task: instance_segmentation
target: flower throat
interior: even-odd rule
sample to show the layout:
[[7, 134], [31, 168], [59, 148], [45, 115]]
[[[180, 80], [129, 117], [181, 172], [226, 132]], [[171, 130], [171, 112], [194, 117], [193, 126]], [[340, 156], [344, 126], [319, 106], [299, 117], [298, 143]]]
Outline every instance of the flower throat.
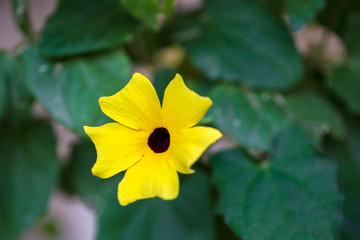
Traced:
[[167, 129], [162, 127], [160, 128], [156, 128], [151, 134], [148, 139], [148, 146], [156, 153], [160, 153], [164, 152], [169, 148], [170, 142], [170, 135]]

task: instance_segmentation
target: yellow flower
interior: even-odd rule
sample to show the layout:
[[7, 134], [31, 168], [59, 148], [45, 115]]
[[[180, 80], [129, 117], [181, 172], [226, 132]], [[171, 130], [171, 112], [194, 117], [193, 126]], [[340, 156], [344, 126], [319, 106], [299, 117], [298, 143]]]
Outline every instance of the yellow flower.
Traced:
[[209, 145], [221, 138], [222, 134], [214, 128], [198, 126], [194, 127], [202, 118], [212, 103], [210, 98], [200, 96], [186, 87], [181, 77], [178, 73], [167, 87], [164, 94], [163, 103], [161, 107], [156, 91], [149, 80], [139, 73], [135, 73], [128, 84], [120, 91], [112, 96], [99, 98], [99, 103], [102, 110], [106, 115], [116, 121], [99, 127], [92, 127], [84, 126], [84, 130], [94, 143], [97, 151], [97, 160], [92, 169], [92, 174], [102, 178], [108, 178], [126, 169], [126, 174], [118, 186], [118, 199], [120, 204], [124, 206], [139, 199], [151, 198], [157, 196], [165, 200], [172, 200], [178, 196], [179, 188], [179, 180], [177, 172], [188, 174], [195, 172], [191, 168], [195, 161], [199, 158]]

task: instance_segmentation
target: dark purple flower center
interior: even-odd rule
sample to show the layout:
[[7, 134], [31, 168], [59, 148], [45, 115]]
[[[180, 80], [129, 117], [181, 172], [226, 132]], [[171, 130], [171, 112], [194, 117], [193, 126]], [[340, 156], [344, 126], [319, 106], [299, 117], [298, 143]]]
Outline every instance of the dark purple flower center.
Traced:
[[169, 148], [170, 142], [170, 135], [167, 129], [162, 127], [160, 128], [156, 128], [151, 134], [148, 139], [148, 146], [156, 153], [160, 153], [164, 152]]

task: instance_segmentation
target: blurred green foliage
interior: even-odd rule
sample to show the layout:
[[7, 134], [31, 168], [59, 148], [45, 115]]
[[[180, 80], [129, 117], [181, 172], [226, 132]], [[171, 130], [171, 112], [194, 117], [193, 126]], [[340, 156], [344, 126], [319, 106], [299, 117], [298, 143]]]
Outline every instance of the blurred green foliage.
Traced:
[[[51, 193], [56, 189], [78, 197], [95, 210], [97, 221], [97, 239], [226, 239], [265, 240], [334, 239], [355, 240], [360, 238], [360, 22], [360, 2], [356, 0], [223, 0], [205, 0], [200, 9], [180, 10], [183, 2], [147, 0], [59, 0], [56, 10], [48, 19], [42, 31], [35, 33], [29, 20], [29, 3], [25, 0], [12, 0], [12, 10], [15, 22], [25, 39], [12, 51], [0, 50], [0, 239], [16, 239], [24, 232], [37, 224], [46, 213]], [[83, 131], [82, 125], [98, 126], [110, 120], [100, 110], [97, 98], [114, 94], [126, 85], [133, 69], [153, 77], [153, 82], [161, 100], [165, 88], [176, 72], [180, 73], [189, 87], [202, 95], [210, 96], [214, 104], [201, 122], [221, 129], [227, 139], [218, 153], [207, 152], [195, 166], [196, 174], [181, 176], [180, 196], [174, 201], [165, 201], [158, 199], [142, 200], [125, 207], [119, 205], [116, 198], [116, 187], [123, 174], [105, 180], [92, 176], [91, 168], [96, 159], [96, 150]], [[79, 136], [79, 143], [72, 147], [69, 162], [60, 163], [56, 151], [56, 141], [50, 123], [56, 122]], [[321, 36], [318, 40], [307, 45], [310, 25], [317, 29]], [[47, 113], [45, 119], [39, 120], [33, 109], [39, 103]], [[306, 50], [300, 52], [294, 40], [306, 45]], [[329, 42], [337, 40], [338, 44], [328, 47]]]
[[60, 169], [60, 165], [55, 152], [55, 140], [50, 127], [47, 123], [36, 121], [30, 120], [25, 123], [13, 126], [2, 125], [0, 135], [0, 157], [2, 166], [0, 172], [0, 191], [1, 195], [0, 208], [0, 236], [4, 239], [14, 239], [23, 230], [33, 225], [36, 220], [45, 212], [50, 193], [56, 184], [58, 177], [58, 173]]

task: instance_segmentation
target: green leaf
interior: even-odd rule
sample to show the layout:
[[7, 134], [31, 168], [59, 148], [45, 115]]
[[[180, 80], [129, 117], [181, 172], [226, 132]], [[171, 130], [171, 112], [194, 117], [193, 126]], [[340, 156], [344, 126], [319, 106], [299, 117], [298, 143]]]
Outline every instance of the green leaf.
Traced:
[[62, 187], [68, 192], [72, 194], [76, 195], [80, 197], [87, 203], [92, 207], [96, 207], [100, 205], [102, 200], [102, 196], [106, 195], [111, 190], [113, 190], [113, 187], [117, 185], [119, 179], [115, 177], [108, 179], [102, 179], [96, 176], [93, 176], [91, 170], [96, 160], [96, 151], [93, 144], [87, 141], [78, 144], [74, 147], [72, 155], [69, 164], [64, 168], [62, 176]]
[[181, 183], [180, 193], [177, 199], [172, 201], [166, 201], [158, 199], [149, 199], [138, 201], [125, 207], [120, 206], [116, 197], [116, 188], [113, 193], [109, 198], [99, 218], [99, 226], [97, 239], [105, 240], [118, 239], [147, 240], [181, 240], [185, 239], [192, 240], [209, 240], [214, 239], [214, 235], [213, 220], [211, 214], [211, 198], [210, 189], [207, 176], [202, 172], [198, 170], [194, 175], [184, 177]]
[[27, 87], [24, 80], [24, 73], [23, 64], [18, 57], [14, 57], [0, 51], [0, 118], [9, 120], [14, 121], [20, 121], [29, 119], [32, 100], [32, 96]]
[[18, 27], [24, 34], [29, 35], [31, 34], [31, 30], [29, 18], [28, 13], [28, 1], [26, 0], [11, 0], [12, 8], [13, 15], [16, 23]]
[[360, 63], [356, 61], [349, 61], [342, 65], [337, 66], [333, 68], [328, 78], [328, 84], [330, 88], [338, 97], [344, 101], [350, 111], [354, 113], [360, 114], [360, 96], [359, 92], [360, 86]]
[[135, 17], [140, 20], [146, 25], [154, 30], [159, 28], [159, 23], [157, 18], [158, 14], [163, 13], [166, 15], [164, 16], [168, 16], [172, 13], [172, 9], [173, 1], [175, 0], [166, 0], [162, 1], [154, 0], [120, 0], [124, 7], [128, 9], [134, 16]]
[[314, 145], [319, 146], [323, 136], [330, 133], [338, 138], [342, 138], [345, 133], [345, 127], [340, 113], [328, 102], [324, 99], [313, 94], [304, 92], [302, 93], [288, 94], [283, 97], [281, 94], [264, 91], [253, 91], [246, 89], [243, 90], [233, 85], [220, 84], [210, 92], [210, 96], [213, 101], [213, 105], [206, 116], [212, 118], [215, 125], [221, 130], [232, 137], [237, 143], [251, 149], [269, 151], [271, 147], [271, 140], [278, 132], [290, 124], [296, 123], [302, 126], [312, 138]]
[[285, 0], [285, 4], [288, 11], [290, 22], [291, 27], [293, 30], [297, 30], [301, 28], [306, 23], [314, 18], [317, 11], [321, 10], [324, 6], [324, 0], [301, 0], [303, 1], [295, 0]]
[[345, 200], [343, 206], [343, 214], [344, 214], [342, 235], [341, 240], [354, 240], [359, 239], [360, 233], [360, 175], [360, 123], [359, 119], [352, 118], [348, 122], [348, 126], [349, 128], [347, 137], [344, 142], [334, 141], [327, 142], [325, 149], [328, 156], [336, 160], [339, 166], [338, 173], [338, 182], [341, 190], [345, 195]]
[[130, 79], [129, 69], [130, 67], [129, 61], [125, 54], [121, 51], [117, 51], [99, 55], [95, 55], [84, 58], [76, 58], [61, 62], [56, 63], [48, 61], [41, 57], [37, 48], [33, 47], [23, 52], [23, 58], [25, 62], [26, 72], [26, 80], [31, 90], [37, 99], [54, 118], [70, 129], [81, 135], [84, 135], [83, 125], [98, 126], [109, 120], [101, 111], [97, 100], [102, 96], [106, 96], [114, 94], [123, 88]]
[[129, 40], [139, 28], [139, 24], [121, 5], [118, 0], [94, 0], [90, 1], [84, 0], [61, 0], [55, 13], [51, 16], [46, 24], [42, 37], [41, 48], [45, 55], [57, 57], [89, 52], [113, 48]]
[[269, 88], [287, 88], [292, 86], [301, 79], [302, 71], [302, 63], [299, 55], [294, 46], [293, 40], [283, 22], [264, 6], [253, 1], [241, 0], [228, 0], [222, 1], [210, 0], [205, 2], [205, 12], [199, 19], [198, 24], [190, 26], [185, 35], [194, 37], [182, 43], [188, 51], [195, 65], [203, 71], [206, 75], [212, 79], [219, 79], [223, 78], [230, 81], [242, 82], [254, 87]]
[[15, 239], [22, 232], [34, 224], [46, 209], [50, 193], [56, 183], [58, 171], [60, 166], [55, 153], [55, 140], [50, 126], [39, 122], [29, 123], [11, 128], [2, 125], [0, 131], [0, 162], [1, 166], [0, 171], [0, 239]]
[[360, 40], [360, 34], [358, 30], [360, 27], [360, 13], [351, 13], [347, 18], [347, 23], [346, 27], [344, 31], [344, 39], [347, 46], [348, 53], [351, 57], [355, 57], [356, 58], [360, 61], [360, 48], [359, 44]]
[[336, 168], [334, 163], [317, 155], [313, 150], [310, 142], [306, 139], [305, 134], [297, 129], [291, 128], [281, 134], [275, 139], [271, 159], [260, 164], [252, 163], [253, 159], [241, 150], [237, 149], [220, 153], [212, 157], [211, 161], [214, 171], [213, 180], [219, 192], [220, 198], [218, 205], [218, 211], [224, 216], [225, 220], [235, 233], [243, 239], [252, 240], [258, 239], [275, 240], [316, 239], [333, 240], [338, 239], [340, 229], [342, 197], [336, 183]]
[[322, 136], [331, 133], [336, 137], [339, 138], [343, 137], [345, 134], [345, 127], [342, 118], [340, 114], [328, 101], [313, 94], [304, 92], [302, 93], [290, 94], [286, 96], [286, 108], [290, 113], [292, 117], [308, 130], [316, 139], [321, 139]]
[[1, 118], [5, 115], [8, 110], [9, 104], [8, 88], [7, 77], [7, 71], [8, 63], [7, 58], [5, 52], [0, 52], [0, 118]]
[[221, 130], [233, 137], [235, 141], [248, 148], [260, 150], [270, 150], [271, 140], [276, 133], [289, 124], [283, 111], [275, 102], [270, 92], [255, 93], [248, 90], [246, 91], [231, 85], [223, 84], [217, 86], [211, 91], [210, 96], [213, 102], [213, 106], [209, 109], [209, 116], [213, 117], [214, 124]]

